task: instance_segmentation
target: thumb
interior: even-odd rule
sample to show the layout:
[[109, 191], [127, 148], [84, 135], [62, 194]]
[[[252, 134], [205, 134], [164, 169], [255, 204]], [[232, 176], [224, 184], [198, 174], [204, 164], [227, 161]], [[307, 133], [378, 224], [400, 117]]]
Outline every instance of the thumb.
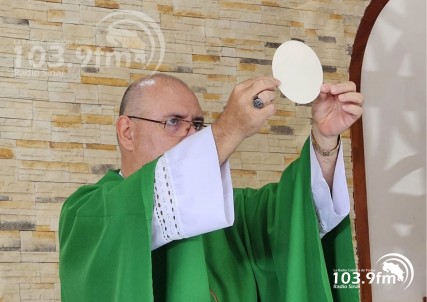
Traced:
[[316, 100], [316, 101], [320, 102], [326, 100], [331, 92], [331, 90], [332, 84], [322, 84], [320, 88], [320, 92]]

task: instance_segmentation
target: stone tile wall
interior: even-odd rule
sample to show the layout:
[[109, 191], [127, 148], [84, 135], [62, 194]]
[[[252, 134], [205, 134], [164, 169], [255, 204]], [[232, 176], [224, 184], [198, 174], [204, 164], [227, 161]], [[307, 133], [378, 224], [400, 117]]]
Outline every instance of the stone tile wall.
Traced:
[[[118, 167], [119, 157], [114, 126], [122, 94], [129, 83], [156, 70], [172, 74], [186, 81], [198, 96], [208, 122], [215, 120], [223, 108], [234, 85], [250, 77], [271, 74], [271, 61], [275, 50], [282, 42], [292, 39], [301, 40], [313, 47], [323, 63], [325, 82], [346, 81], [354, 36], [368, 0], [282, 0], [214, 1], [165, 0], [157, 1], [123, 0], [1, 0], [0, 5], [0, 301], [14, 302], [33, 301], [60, 301], [60, 289], [58, 277], [58, 217], [63, 201], [80, 185], [97, 181], [107, 169]], [[310, 130], [310, 106], [298, 106], [277, 94], [277, 112], [259, 133], [245, 141], [231, 157], [232, 174], [235, 186], [258, 186], [278, 179], [281, 171], [296, 158]], [[350, 189], [352, 185], [349, 132], [344, 137], [345, 158]]]

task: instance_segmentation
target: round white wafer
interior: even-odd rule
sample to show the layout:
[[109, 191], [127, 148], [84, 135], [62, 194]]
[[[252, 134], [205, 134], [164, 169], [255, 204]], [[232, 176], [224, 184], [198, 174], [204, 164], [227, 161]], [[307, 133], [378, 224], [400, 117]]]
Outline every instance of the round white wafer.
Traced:
[[323, 70], [319, 59], [313, 49], [299, 41], [292, 40], [284, 43], [277, 48], [273, 57], [272, 66], [273, 77], [281, 81], [280, 90], [287, 98], [296, 103], [302, 104], [306, 104], [315, 100], [319, 94], [321, 86], [323, 82]]

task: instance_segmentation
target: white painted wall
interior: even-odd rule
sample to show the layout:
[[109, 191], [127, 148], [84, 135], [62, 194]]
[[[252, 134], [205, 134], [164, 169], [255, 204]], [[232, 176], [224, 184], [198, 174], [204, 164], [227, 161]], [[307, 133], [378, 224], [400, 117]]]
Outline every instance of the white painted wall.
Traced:
[[386, 280], [378, 279], [380, 284], [373, 283], [373, 302], [421, 302], [426, 293], [426, 0], [390, 0], [380, 15], [374, 27], [367, 45], [362, 71], [361, 89], [366, 98], [365, 111], [363, 118], [364, 130], [368, 207], [372, 267], [378, 272], [382, 270], [382, 261], [376, 263], [382, 256], [391, 253], [398, 253], [407, 257], [414, 266], [414, 277], [411, 285], [405, 291], [401, 283], [386, 286]]

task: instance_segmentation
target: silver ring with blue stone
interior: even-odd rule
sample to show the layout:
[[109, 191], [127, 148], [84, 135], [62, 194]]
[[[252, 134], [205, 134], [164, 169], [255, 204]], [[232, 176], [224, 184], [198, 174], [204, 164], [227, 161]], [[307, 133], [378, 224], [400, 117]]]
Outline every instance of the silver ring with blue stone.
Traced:
[[264, 107], [264, 103], [263, 102], [258, 96], [259, 95], [255, 95], [252, 102], [253, 103], [253, 107], [260, 109], [262, 109]]

